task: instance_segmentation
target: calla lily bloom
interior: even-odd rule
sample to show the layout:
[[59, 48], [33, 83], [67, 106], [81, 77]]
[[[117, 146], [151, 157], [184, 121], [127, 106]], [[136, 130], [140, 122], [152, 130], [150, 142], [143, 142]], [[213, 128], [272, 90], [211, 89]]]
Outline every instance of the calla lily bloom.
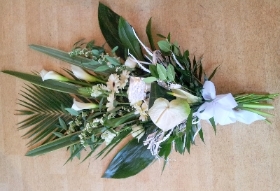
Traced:
[[97, 81], [102, 82], [102, 81], [94, 76], [91, 75], [85, 71], [81, 68], [77, 66], [73, 65], [71, 65], [71, 69], [74, 75], [78, 78], [82, 80], [84, 80], [90, 82], [95, 82]]
[[173, 100], [170, 102], [167, 100], [163, 98], [160, 98], [156, 99], [153, 105], [149, 110], [148, 113], [151, 119], [155, 125], [164, 131], [167, 131], [173, 128], [177, 125], [178, 125], [188, 118], [190, 111], [190, 107], [188, 103], [183, 99], [177, 99]]
[[47, 71], [43, 69], [40, 73], [40, 77], [41, 76], [43, 81], [51, 79], [53, 80], [62, 81], [69, 81], [69, 79], [53, 71]]
[[98, 107], [98, 105], [93, 103], [85, 103], [79, 102], [74, 99], [73, 106], [72, 104], [72, 109], [77, 110], [75, 111], [79, 111], [85, 109], [93, 109]]
[[169, 93], [172, 95], [178, 98], [181, 98], [187, 100], [188, 103], [196, 103], [201, 101], [201, 98], [198, 97], [193, 95], [188, 92], [181, 89], [172, 89], [172, 93]]

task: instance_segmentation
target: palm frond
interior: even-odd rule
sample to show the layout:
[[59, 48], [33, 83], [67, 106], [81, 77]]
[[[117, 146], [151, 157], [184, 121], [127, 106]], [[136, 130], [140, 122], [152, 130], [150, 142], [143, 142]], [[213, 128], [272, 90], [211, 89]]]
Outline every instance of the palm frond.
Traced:
[[27, 145], [31, 146], [41, 141], [41, 144], [44, 144], [52, 140], [56, 137], [53, 133], [55, 131], [62, 132], [64, 131], [60, 129], [58, 120], [60, 116], [66, 122], [70, 121], [71, 117], [70, 115], [63, 112], [63, 108], [71, 107], [72, 103], [72, 97], [68, 94], [63, 93], [43, 88], [38, 86], [34, 86], [26, 85], [20, 94], [23, 97], [18, 100], [18, 104], [24, 108], [16, 111], [18, 111], [17, 115], [24, 115], [29, 117], [17, 124], [19, 125], [18, 129], [22, 129], [29, 128], [29, 130], [22, 136], [26, 138], [32, 138]]

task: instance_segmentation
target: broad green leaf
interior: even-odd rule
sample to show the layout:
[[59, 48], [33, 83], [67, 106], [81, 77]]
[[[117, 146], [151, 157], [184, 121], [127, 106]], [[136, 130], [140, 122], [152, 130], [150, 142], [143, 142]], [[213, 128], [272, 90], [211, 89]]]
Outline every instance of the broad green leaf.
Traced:
[[164, 81], [167, 79], [167, 72], [164, 66], [160, 64], [155, 65], [157, 66], [157, 71], [159, 75], [159, 78]]
[[160, 78], [159, 77], [157, 70], [157, 66], [152, 64], [150, 66], [149, 64], [149, 69], [151, 73], [152, 76], [156, 78]]
[[119, 36], [118, 28], [120, 16], [114, 12], [109, 8], [105, 5], [101, 3], [99, 3], [98, 12], [98, 19], [100, 28], [103, 35], [106, 41], [112, 49], [113, 48], [117, 46], [118, 46], [118, 49], [116, 50], [116, 54], [124, 60], [125, 60], [125, 50], [123, 46], [122, 47], [122, 42]]
[[130, 25], [124, 18], [120, 17], [119, 21], [118, 30], [120, 39], [122, 43], [125, 48], [129, 49], [129, 52], [133, 55], [139, 60], [144, 60], [139, 42], [138, 41], [134, 34], [131, 26]]
[[102, 65], [98, 67], [94, 70], [97, 72], [102, 72], [112, 68], [108, 67], [110, 66], [104, 65]]
[[142, 80], [146, 83], [151, 83], [157, 81], [157, 78], [153, 77], [149, 77], [145, 78]]
[[42, 81], [42, 78], [39, 76], [24, 73], [13, 71], [5, 70], [1, 72], [20, 78], [33, 84], [38, 86], [56, 91], [67, 93], [71, 93], [74, 94], [79, 95], [78, 90], [79, 86], [74, 85], [69, 83], [52, 80], [50, 80]]
[[156, 50], [156, 47], [155, 47], [152, 35], [151, 25], [152, 23], [152, 18], [150, 18], [146, 27], [146, 32], [150, 45], [152, 50]]
[[170, 81], [174, 81], [175, 79], [175, 73], [173, 65], [169, 64], [167, 68], [167, 76]]
[[177, 137], [175, 140], [175, 150], [181, 154], [184, 154], [185, 148], [184, 141], [182, 139], [185, 137]]
[[171, 48], [171, 46], [169, 42], [165, 40], [162, 40], [158, 42], [158, 45], [160, 49], [161, 50], [166, 53], [170, 52]]
[[146, 145], [145, 147], [141, 141], [142, 140], [143, 142], [143, 137], [138, 143], [138, 139], [134, 139], [121, 149], [114, 158], [109, 165], [102, 177], [105, 178], [126, 178], [134, 175], [140, 172], [141, 171], [154, 161], [155, 158], [151, 153], [149, 149], [148, 150]]
[[75, 134], [71, 134], [55, 140], [48, 143], [40, 146], [27, 152], [26, 155], [27, 156], [35, 156], [44, 154], [61, 148], [66, 147], [71, 145], [76, 144], [80, 142], [80, 137], [79, 139], [78, 134], [81, 132], [76, 132]]
[[188, 135], [189, 132], [191, 132], [192, 124], [192, 117], [193, 113], [192, 115], [192, 110], [191, 110], [189, 115], [187, 119], [186, 128], [186, 134]]

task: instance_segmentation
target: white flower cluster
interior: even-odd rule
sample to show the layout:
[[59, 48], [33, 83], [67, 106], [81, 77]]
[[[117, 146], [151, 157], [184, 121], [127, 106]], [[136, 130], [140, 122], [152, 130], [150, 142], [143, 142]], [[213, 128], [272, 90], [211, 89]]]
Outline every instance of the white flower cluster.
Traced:
[[115, 133], [111, 133], [113, 132], [106, 130], [108, 131], [106, 131], [101, 134], [101, 138], [105, 140], [106, 145], [110, 144], [110, 143], [116, 135]]
[[133, 105], [133, 106], [135, 109], [135, 114], [140, 114], [139, 120], [140, 119], [142, 121], [146, 121], [148, 118], [148, 103], [147, 105], [146, 101], [138, 101], [138, 102]]

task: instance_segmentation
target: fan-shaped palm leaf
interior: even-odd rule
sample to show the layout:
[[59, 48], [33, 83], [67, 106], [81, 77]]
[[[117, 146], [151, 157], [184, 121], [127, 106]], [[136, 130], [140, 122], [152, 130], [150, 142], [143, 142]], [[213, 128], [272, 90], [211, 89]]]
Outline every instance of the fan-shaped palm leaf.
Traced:
[[42, 144], [46, 143], [52, 140], [56, 137], [53, 133], [55, 131], [64, 131], [59, 126], [58, 117], [63, 118], [66, 122], [70, 120], [71, 116], [63, 111], [63, 108], [71, 107], [72, 103], [72, 97], [68, 94], [63, 93], [51, 90], [36, 86], [30, 86], [26, 85], [24, 89], [20, 94], [23, 98], [19, 100], [18, 104], [24, 108], [18, 111], [18, 115], [25, 115], [30, 116], [18, 124], [21, 125], [17, 128], [21, 129], [30, 128], [23, 136], [27, 138], [32, 138], [28, 144], [30, 146], [35, 144], [41, 141]]

